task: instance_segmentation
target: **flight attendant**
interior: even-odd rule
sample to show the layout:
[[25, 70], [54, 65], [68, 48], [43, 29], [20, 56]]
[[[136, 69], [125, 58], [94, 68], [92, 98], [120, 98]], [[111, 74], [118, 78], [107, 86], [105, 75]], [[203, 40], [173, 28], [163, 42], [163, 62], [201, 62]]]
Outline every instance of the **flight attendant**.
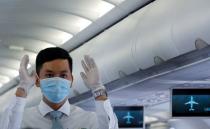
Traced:
[[[100, 81], [99, 72], [94, 60], [88, 55], [84, 56], [84, 60], [81, 62], [85, 72], [81, 72], [81, 76], [85, 84], [92, 92], [95, 99], [96, 112], [89, 112], [82, 109], [69, 103], [68, 97], [71, 92], [72, 88], [72, 84], [74, 80], [72, 73], [72, 59], [67, 51], [61, 48], [57, 47], [53, 47], [51, 48], [47, 48], [39, 52], [36, 59], [36, 74], [30, 75], [28, 74], [27, 67], [30, 58], [26, 55], [22, 58], [19, 71], [20, 78], [20, 82], [18, 86], [14, 97], [3, 113], [1, 121], [1, 129], [58, 129], [118, 129], [117, 119], [113, 111], [105, 88]], [[42, 95], [42, 99], [38, 106], [33, 107], [24, 109], [26, 103], [26, 99], [28, 95], [30, 90], [34, 85], [40, 88]]]

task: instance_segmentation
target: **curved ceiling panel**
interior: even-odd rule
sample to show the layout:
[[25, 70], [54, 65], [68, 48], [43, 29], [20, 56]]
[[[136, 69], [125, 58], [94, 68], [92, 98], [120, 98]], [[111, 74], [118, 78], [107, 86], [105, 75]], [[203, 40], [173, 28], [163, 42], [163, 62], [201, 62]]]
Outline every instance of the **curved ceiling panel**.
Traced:
[[[83, 0], [77, 1], [62, 1], [64, 2], [56, 1], [48, 1], [46, 0], [45, 2], [41, 1], [39, 4], [39, 1], [30, 1], [18, 2], [15, 6], [13, 2], [4, 3], [0, 5], [0, 8], [1, 19], [6, 18], [2, 20], [9, 21], [11, 21], [27, 23], [28, 22], [32, 24], [35, 23], [53, 26], [56, 28], [70, 29], [69, 30], [68, 32], [72, 32], [74, 34], [78, 33], [92, 23], [91, 21], [95, 21], [113, 8], [114, 8], [114, 5], [104, 1], [100, 1], [96, 0], [88, 1]], [[89, 18], [88, 15], [89, 13], [93, 15], [93, 14], [98, 15], [94, 17], [96, 18]], [[92, 8], [94, 4], [95, 8]]]
[[30, 26], [24, 25], [26, 26], [19, 26], [11, 25], [9, 26], [0, 26], [1, 31], [0, 32], [0, 37], [12, 37], [16, 35], [21, 35], [25, 36], [32, 37], [35, 39], [39, 39], [47, 42], [52, 43], [55, 45], [59, 45], [63, 44], [66, 40], [68, 40], [73, 36], [70, 34], [65, 32], [50, 28], [47, 28], [35, 26]]
[[15, 4], [13, 3], [15, 2], [9, 3], [8, 1], [7, 6], [9, 7], [21, 10], [21, 9], [25, 10], [26, 9], [32, 9], [37, 10], [37, 8], [42, 9], [55, 10], [63, 12], [68, 12], [75, 15], [89, 19], [93, 21], [98, 19], [99, 18], [108, 11], [113, 8], [113, 5], [108, 2], [100, 0], [58, 0], [60, 1], [56, 0], [26, 0], [28, 1], [19, 2]]
[[0, 60], [0, 66], [7, 67], [9, 68], [18, 70], [19, 68], [20, 61], [15, 59], [10, 59], [2, 57], [0, 57], [1, 62]]
[[9, 77], [4, 75], [0, 75], [0, 88], [2, 83], [3, 84], [9, 82], [10, 78]]
[[29, 62], [32, 64], [34, 64], [35, 60], [37, 54], [32, 52], [21, 50], [14, 50], [7, 48], [0, 47], [0, 57], [9, 58], [7, 59], [12, 59], [21, 60], [22, 57], [26, 54], [28, 54], [30, 58]]
[[47, 42], [42, 41], [37, 39], [32, 39], [25, 37], [11, 36], [13, 37], [4, 37], [4, 39], [2, 39], [1, 44], [2, 44], [7, 47], [9, 48], [14, 47], [19, 47], [21, 50], [21, 47], [24, 51], [25, 50], [37, 53], [38, 52], [44, 48], [50, 47], [54, 47], [56, 46]]
[[[0, 18], [1, 22], [3, 22], [7, 24], [12, 24], [7, 22], [14, 22], [12, 23], [27, 25], [27, 24], [32, 25], [46, 26], [57, 29], [62, 30], [71, 34], [75, 34], [79, 32], [92, 23], [90, 20], [68, 13], [64, 12], [60, 12], [53, 10], [30, 10], [26, 12], [24, 10], [22, 11], [18, 11], [14, 13], [13, 11], [9, 13], [10, 17], [6, 17]], [[1, 11], [0, 14], [2, 15]]]
[[18, 70], [11, 69], [6, 67], [0, 67], [0, 74], [6, 76], [8, 76], [9, 78], [13, 78], [17, 76], [18, 76], [19, 72], [18, 74]]
[[126, 0], [103, 0], [117, 6]]
[[[55, 46], [61, 46], [69, 40], [74, 36], [81, 32], [90, 25], [92, 25], [99, 19], [105, 14], [125, 0], [58, 0], [4, 0], [0, 0], [0, 60], [1, 58], [0, 67], [0, 81], [0, 86], [7, 82], [9, 80], [7, 78], [13, 79], [18, 73], [19, 64], [22, 57], [26, 54], [28, 54], [30, 58], [30, 64], [33, 65], [35, 61], [36, 56], [39, 51], [45, 48]], [[93, 25], [97, 26], [101, 25], [98, 23]]]

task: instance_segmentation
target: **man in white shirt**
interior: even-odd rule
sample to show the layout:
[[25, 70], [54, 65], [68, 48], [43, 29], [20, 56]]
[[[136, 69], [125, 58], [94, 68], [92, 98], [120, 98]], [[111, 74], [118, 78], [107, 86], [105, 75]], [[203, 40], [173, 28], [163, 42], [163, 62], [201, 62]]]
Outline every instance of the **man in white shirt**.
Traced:
[[[6, 108], [2, 116], [1, 123], [0, 122], [1, 129], [68, 129], [118, 129], [117, 119], [112, 109], [111, 105], [107, 96], [105, 87], [101, 83], [97, 66], [92, 58], [86, 55], [82, 61], [82, 65], [84, 69], [84, 72], [81, 72], [81, 76], [85, 84], [92, 92], [95, 98], [96, 112], [89, 112], [82, 109], [76, 106], [69, 104], [68, 99], [69, 94], [71, 89], [73, 80], [72, 69], [72, 59], [69, 55], [68, 52], [61, 48], [57, 47], [53, 47], [42, 50], [38, 54], [36, 60], [36, 74], [30, 75], [28, 74], [27, 67], [29, 61], [29, 57], [27, 55], [23, 57], [21, 62], [19, 71], [20, 77], [20, 82], [16, 91], [16, 95], [11, 102]], [[29, 91], [34, 84], [41, 89], [43, 96], [42, 100], [39, 105], [35, 107], [29, 108], [24, 111], [27, 95]]]

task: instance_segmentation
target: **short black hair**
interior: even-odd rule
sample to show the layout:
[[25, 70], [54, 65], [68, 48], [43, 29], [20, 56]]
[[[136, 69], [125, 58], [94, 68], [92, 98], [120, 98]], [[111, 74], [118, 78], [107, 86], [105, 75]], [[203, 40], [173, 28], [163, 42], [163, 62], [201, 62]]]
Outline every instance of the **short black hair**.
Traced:
[[72, 73], [72, 59], [68, 52], [64, 49], [59, 47], [50, 47], [45, 49], [44, 49], [39, 52], [36, 58], [36, 71], [37, 75], [39, 75], [40, 69], [41, 69], [43, 64], [46, 62], [52, 61], [58, 59], [67, 59], [69, 63], [69, 67]]

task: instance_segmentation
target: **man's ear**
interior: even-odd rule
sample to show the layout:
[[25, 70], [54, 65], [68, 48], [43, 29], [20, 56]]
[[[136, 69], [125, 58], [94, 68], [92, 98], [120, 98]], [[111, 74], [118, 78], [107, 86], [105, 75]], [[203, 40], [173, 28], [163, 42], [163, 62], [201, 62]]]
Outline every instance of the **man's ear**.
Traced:
[[71, 89], [73, 85], [74, 77], [75, 76], [71, 75], [72, 76], [71, 87]]
[[36, 77], [36, 83], [35, 81], [36, 87], [40, 87], [40, 80], [37, 74]]
[[72, 83], [74, 80], [74, 76], [72, 75], [71, 74], [72, 78]]

